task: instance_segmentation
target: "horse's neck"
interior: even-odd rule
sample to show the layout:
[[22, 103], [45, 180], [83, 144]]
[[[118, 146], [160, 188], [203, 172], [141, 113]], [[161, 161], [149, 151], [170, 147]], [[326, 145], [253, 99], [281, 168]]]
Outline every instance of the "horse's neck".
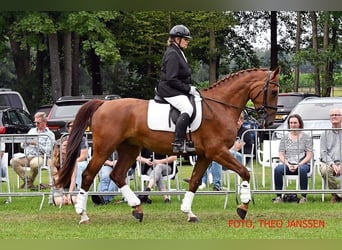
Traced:
[[220, 101], [227, 104], [243, 108], [246, 104], [249, 99], [250, 87], [252, 87], [247, 84], [245, 84], [238, 79], [234, 79], [228, 82], [222, 82], [217, 84], [203, 93], [203, 95]]

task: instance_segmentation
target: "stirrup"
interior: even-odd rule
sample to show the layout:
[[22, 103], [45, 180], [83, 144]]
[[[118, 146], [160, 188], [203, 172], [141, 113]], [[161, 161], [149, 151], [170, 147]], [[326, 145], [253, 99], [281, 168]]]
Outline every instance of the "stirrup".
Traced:
[[178, 142], [172, 143], [173, 147], [173, 153], [191, 153], [195, 152], [195, 148], [193, 142], [191, 141], [187, 141], [189, 142], [181, 143]]
[[195, 149], [193, 141], [187, 141], [185, 145], [185, 148], [186, 152], [191, 153], [195, 152]]
[[173, 153], [180, 153], [184, 151], [184, 144], [178, 143], [172, 143], [173, 147]]

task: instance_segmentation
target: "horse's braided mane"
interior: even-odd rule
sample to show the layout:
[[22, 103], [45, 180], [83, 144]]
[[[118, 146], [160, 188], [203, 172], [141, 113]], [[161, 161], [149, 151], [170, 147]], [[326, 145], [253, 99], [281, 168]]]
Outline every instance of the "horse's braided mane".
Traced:
[[227, 75], [223, 78], [219, 80], [207, 88], [203, 89], [205, 91], [212, 89], [220, 85], [225, 82], [229, 81], [232, 78], [236, 77], [245, 73], [248, 73], [254, 71], [268, 71], [268, 69], [266, 68], [252, 68], [250, 69], [240, 70], [240, 71]]

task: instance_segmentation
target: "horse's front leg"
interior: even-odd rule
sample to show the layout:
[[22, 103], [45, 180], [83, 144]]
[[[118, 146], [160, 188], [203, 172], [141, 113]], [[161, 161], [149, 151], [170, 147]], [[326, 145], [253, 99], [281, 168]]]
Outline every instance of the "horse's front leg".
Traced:
[[188, 222], [198, 222], [199, 220], [197, 216], [193, 213], [191, 209], [193, 200], [198, 187], [200, 185], [201, 181], [203, 175], [207, 169], [210, 162], [209, 160], [203, 157], [199, 156], [197, 160], [194, 168], [192, 172], [192, 175], [189, 182], [189, 191], [186, 192], [184, 197], [182, 201], [181, 210], [183, 212], [187, 214], [188, 216]]
[[240, 185], [240, 199], [242, 203], [242, 204], [238, 206], [237, 211], [238, 214], [241, 219], [245, 219], [248, 210], [248, 206], [251, 199], [251, 194], [249, 181], [250, 179], [250, 175], [247, 168], [244, 166], [235, 158], [233, 156], [228, 150], [225, 150], [215, 156], [214, 160], [219, 163], [223, 166], [227, 168], [236, 172], [242, 179], [243, 180]]

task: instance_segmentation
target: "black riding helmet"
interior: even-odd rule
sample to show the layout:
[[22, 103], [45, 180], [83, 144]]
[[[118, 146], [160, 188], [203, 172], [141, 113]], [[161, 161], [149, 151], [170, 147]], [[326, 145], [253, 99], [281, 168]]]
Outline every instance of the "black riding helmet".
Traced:
[[179, 37], [191, 39], [192, 37], [190, 36], [190, 32], [188, 28], [186, 26], [182, 25], [177, 25], [175, 26], [171, 29], [169, 34], [171, 38], [172, 37]]

